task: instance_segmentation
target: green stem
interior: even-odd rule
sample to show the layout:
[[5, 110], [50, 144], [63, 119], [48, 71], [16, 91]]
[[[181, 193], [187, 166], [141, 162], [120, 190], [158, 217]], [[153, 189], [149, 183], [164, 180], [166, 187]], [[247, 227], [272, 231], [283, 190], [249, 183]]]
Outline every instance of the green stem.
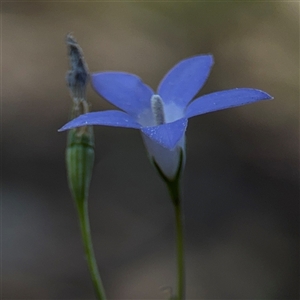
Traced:
[[165, 180], [168, 187], [169, 192], [174, 208], [175, 216], [176, 238], [177, 260], [177, 295], [176, 300], [185, 300], [185, 277], [184, 254], [184, 236], [183, 232], [184, 222], [180, 192], [180, 176], [176, 176], [172, 181]]
[[[174, 298], [177, 300], [185, 300], [185, 276], [184, 253], [184, 235], [183, 231], [184, 223], [184, 219], [182, 209], [180, 186], [182, 172], [182, 168], [184, 163], [184, 154], [181, 150], [180, 155], [179, 167], [176, 174], [173, 179], [167, 178], [153, 158], [154, 165], [162, 178], [166, 184], [173, 204], [175, 213], [176, 233], [177, 262], [177, 296]], [[174, 299], [173, 297], [170, 299]]]
[[174, 207], [175, 216], [176, 232], [176, 237], [177, 259], [177, 295], [176, 300], [185, 300], [185, 278], [184, 255], [184, 239], [183, 228], [184, 226], [182, 209], [181, 208], [182, 206], [180, 198], [179, 184], [179, 180], [175, 180], [170, 182], [166, 182], [168, 186], [169, 191]]
[[87, 201], [83, 201], [80, 205], [78, 203], [77, 208], [79, 216], [80, 226], [82, 239], [83, 241], [85, 254], [88, 266], [94, 287], [97, 299], [101, 300], [105, 300], [106, 298], [103, 286], [102, 281], [99, 274], [97, 265], [93, 249], [89, 220], [88, 211], [88, 205]]
[[183, 216], [180, 203], [179, 201], [178, 205], [174, 206], [175, 210], [176, 228], [176, 234], [177, 256], [177, 300], [183, 300], [185, 297], [185, 279], [184, 258], [184, 247], [183, 226]]

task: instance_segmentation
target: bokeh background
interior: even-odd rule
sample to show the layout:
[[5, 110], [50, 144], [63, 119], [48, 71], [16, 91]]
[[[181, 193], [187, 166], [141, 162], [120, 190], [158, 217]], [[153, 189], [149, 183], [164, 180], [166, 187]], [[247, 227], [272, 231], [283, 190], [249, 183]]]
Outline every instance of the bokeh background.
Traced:
[[[67, 185], [64, 157], [66, 134], [56, 132], [68, 119], [71, 101], [65, 82], [65, 74], [68, 68], [67, 52], [64, 40], [67, 33], [72, 32], [83, 49], [90, 71], [117, 70], [135, 73], [155, 89], [163, 75], [181, 59], [201, 53], [213, 53], [215, 60], [213, 70], [201, 94], [238, 87], [252, 87], [264, 90], [274, 96], [274, 100], [208, 114], [190, 120], [187, 136], [187, 162], [184, 180], [184, 207], [186, 218], [187, 299], [299, 299], [299, 22], [299, 3], [295, 2], [124, 2], [7, 2], [2, 2], [2, 121], [2, 299], [93, 299], [94, 295], [83, 253], [75, 210]], [[167, 299], [160, 287], [175, 287], [175, 262], [172, 206], [165, 187], [148, 160], [138, 131], [118, 128], [96, 127], [95, 131], [97, 156], [89, 199], [92, 231], [97, 258], [109, 299]], [[89, 87], [88, 96], [94, 111], [113, 108]]]

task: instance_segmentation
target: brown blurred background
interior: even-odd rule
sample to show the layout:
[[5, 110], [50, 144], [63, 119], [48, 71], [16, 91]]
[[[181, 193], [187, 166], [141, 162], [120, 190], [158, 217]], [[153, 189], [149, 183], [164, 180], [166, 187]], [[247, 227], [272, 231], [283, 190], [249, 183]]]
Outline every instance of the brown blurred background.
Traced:
[[[2, 2], [2, 188], [2, 247], [3, 299], [92, 299], [94, 295], [84, 259], [75, 210], [67, 185], [64, 158], [66, 134], [56, 132], [68, 119], [71, 101], [64, 79], [68, 66], [65, 34], [72, 32], [83, 49], [90, 71], [118, 70], [136, 73], [155, 89], [163, 75], [181, 59], [201, 53], [213, 53], [215, 62], [211, 75], [201, 94], [237, 87], [252, 87], [264, 90], [274, 96], [274, 100], [196, 117], [190, 121], [187, 136], [187, 162], [184, 180], [184, 206], [186, 218], [187, 299], [298, 299], [299, 293], [299, 4], [281, 2], [156, 2], [74, 2], [67, 3], [35, 2]], [[172, 206], [165, 187], [148, 160], [138, 131], [96, 126], [96, 161], [89, 200], [92, 231], [97, 258], [109, 299], [166, 299], [160, 288], [175, 285], [175, 262]], [[89, 87], [88, 97], [95, 111], [113, 108]]]

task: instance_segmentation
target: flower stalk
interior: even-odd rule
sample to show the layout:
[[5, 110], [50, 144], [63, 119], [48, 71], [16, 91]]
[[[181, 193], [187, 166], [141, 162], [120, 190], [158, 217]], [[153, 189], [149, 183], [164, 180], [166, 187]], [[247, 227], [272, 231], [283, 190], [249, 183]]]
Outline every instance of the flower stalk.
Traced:
[[180, 157], [177, 172], [175, 177], [171, 179], [165, 176], [161, 169], [154, 159], [153, 160], [154, 165], [165, 183], [166, 183], [169, 193], [171, 199], [173, 204], [175, 216], [176, 244], [177, 266], [177, 292], [176, 296], [171, 298], [175, 300], [185, 300], [185, 271], [184, 248], [184, 217], [182, 209], [181, 193], [180, 189], [181, 177], [183, 169], [184, 163], [184, 152], [181, 148], [180, 153]]
[[176, 236], [177, 258], [177, 300], [181, 300], [185, 299], [185, 273], [184, 252], [184, 236], [183, 231], [184, 223], [184, 219], [181, 207], [182, 207], [181, 203], [179, 201], [178, 205], [174, 205], [175, 212], [176, 232]]
[[97, 299], [102, 300], [106, 299], [103, 286], [99, 273], [93, 249], [88, 212], [88, 195], [94, 162], [94, 141], [93, 130], [91, 126], [69, 130], [66, 152], [66, 158], [67, 170], [69, 185], [73, 198], [74, 198], [78, 214], [81, 233], [86, 258], [89, 270], [97, 297]]

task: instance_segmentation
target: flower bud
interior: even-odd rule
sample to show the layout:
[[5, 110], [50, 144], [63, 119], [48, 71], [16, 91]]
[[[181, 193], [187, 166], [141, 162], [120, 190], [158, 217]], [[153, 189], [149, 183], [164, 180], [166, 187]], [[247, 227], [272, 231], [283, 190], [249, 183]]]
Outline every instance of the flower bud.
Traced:
[[[83, 126], [69, 131], [68, 136], [66, 152], [66, 161], [69, 187], [77, 205], [81, 204], [87, 200], [90, 183], [92, 175], [94, 160], [94, 141], [93, 126]], [[70, 69], [67, 73], [66, 79], [73, 102], [71, 114], [71, 119], [76, 117], [89, 111], [89, 105], [86, 99], [86, 88], [89, 76], [88, 69], [84, 59], [82, 50], [72, 35], [68, 33], [66, 40], [70, 65]]]
[[93, 128], [89, 126], [69, 130], [68, 137], [66, 152], [66, 160], [68, 179], [69, 187], [74, 199], [78, 205], [83, 201], [87, 200], [90, 183], [92, 176], [95, 155], [94, 150], [94, 141]]

